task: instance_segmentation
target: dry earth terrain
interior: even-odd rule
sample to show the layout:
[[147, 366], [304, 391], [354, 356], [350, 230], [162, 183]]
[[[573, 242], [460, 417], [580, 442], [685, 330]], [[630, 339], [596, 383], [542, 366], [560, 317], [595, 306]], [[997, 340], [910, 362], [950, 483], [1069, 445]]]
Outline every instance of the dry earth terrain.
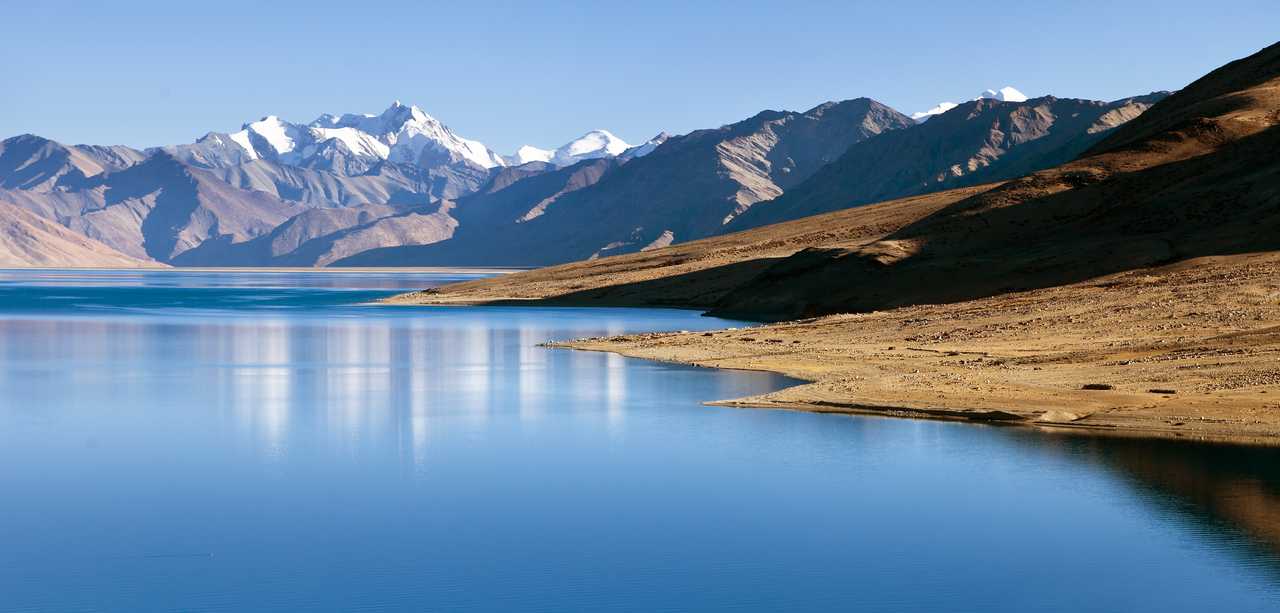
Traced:
[[1168, 266], [1113, 275], [1083, 283], [943, 305], [924, 305], [703, 333], [652, 334], [578, 340], [562, 346], [713, 367], [775, 371], [813, 382], [757, 397], [724, 401], [716, 404], [984, 421], [1200, 438], [1260, 441], [1280, 436], [1280, 253], [1195, 259]]
[[973, 420], [1116, 432], [1280, 443], [1280, 131], [1280, 48], [1278, 44], [1213, 71], [1119, 128], [1075, 161], [1010, 181], [885, 202], [626, 256], [575, 263], [405, 295], [392, 302], [422, 304], [528, 301], [553, 304], [670, 306], [708, 309], [714, 314], [785, 323], [704, 334], [659, 334], [575, 341], [565, 346], [709, 366], [778, 371], [813, 383], [729, 404]]

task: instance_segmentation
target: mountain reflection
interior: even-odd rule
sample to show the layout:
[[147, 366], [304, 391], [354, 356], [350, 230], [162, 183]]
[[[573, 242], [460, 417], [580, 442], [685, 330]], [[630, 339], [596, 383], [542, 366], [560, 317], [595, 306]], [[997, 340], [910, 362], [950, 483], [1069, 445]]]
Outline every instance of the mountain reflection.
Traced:
[[[664, 310], [473, 308], [390, 309], [360, 306], [366, 295], [322, 289], [180, 288], [183, 272], [171, 284], [143, 287], [45, 287], [0, 293], [0, 468], [0, 593], [34, 610], [127, 609], [135, 586], [171, 587], [198, 606], [242, 594], [311, 594], [357, 586], [462, 610], [474, 593], [524, 603], [577, 581], [599, 594], [629, 588], [628, 603], [652, 594], [735, 594], [791, 582], [805, 609], [876, 607], [917, 590], [926, 575], [939, 596], [916, 610], [946, 610], [950, 599], [980, 604], [1022, 593], [1028, 606], [1048, 593], [1067, 605], [1096, 602], [1138, 582], [1151, 587], [1141, 600], [1162, 611], [1212, 603], [1228, 611], [1280, 600], [1280, 490], [1275, 451], [1085, 438], [944, 423], [698, 407], [698, 401], [763, 393], [789, 383], [769, 374], [676, 367], [604, 354], [538, 348], [546, 340], [646, 330], [724, 327], [727, 322]], [[281, 609], [315, 604], [285, 597]], [[992, 576], [1018, 576], [1018, 581], [993, 584]], [[1088, 581], [1063, 580], [1084, 568]]]
[[[374, 448], [400, 450], [404, 460], [420, 470], [427, 461], [432, 437], [443, 432], [434, 422], [448, 421], [448, 436], [484, 432], [491, 419], [502, 418], [533, 427], [551, 412], [597, 408], [615, 430], [623, 424], [628, 395], [650, 397], [659, 389], [631, 389], [623, 357], [549, 350], [536, 346], [548, 338], [547, 328], [535, 324], [494, 327], [490, 321], [458, 319], [443, 325], [428, 318], [378, 317], [310, 321], [263, 314], [239, 318], [193, 317], [186, 321], [145, 322], [135, 318], [0, 319], [1, 354], [7, 367], [0, 369], [0, 393], [30, 397], [36, 406], [80, 405], [85, 390], [111, 388], [112, 404], [143, 409], [156, 405], [173, 415], [206, 407], [226, 420], [265, 461], [287, 454], [303, 439], [322, 437], [326, 445], [354, 457]], [[739, 395], [770, 388], [770, 378], [757, 376], [749, 389], [730, 383], [725, 395]], [[580, 330], [582, 335], [622, 332], [625, 327], [608, 323]], [[49, 385], [29, 385], [32, 375], [46, 379]], [[564, 363], [564, 368], [552, 368], [553, 359]]]
[[[638, 366], [616, 355], [548, 350], [537, 347], [548, 332], [533, 320], [494, 327], [491, 321], [408, 317], [376, 317], [307, 321], [265, 313], [244, 318], [192, 318], [188, 321], [144, 322], [134, 318], [0, 319], [0, 396], [26, 398], [29, 412], [45, 407], [95, 407], [108, 419], [123, 411], [164, 411], [168, 417], [146, 416], [146, 420], [184, 419], [205, 409], [238, 434], [236, 443], [268, 465], [290, 455], [317, 453], [317, 446], [347, 458], [380, 457], [393, 450], [401, 466], [413, 473], [429, 470], [433, 440], [486, 437], [496, 426], [536, 428], [549, 416], [567, 410], [601, 419], [611, 437], [623, 434], [629, 414], [679, 389], [681, 379], [629, 378]], [[1147, 505], [1190, 521], [1192, 529], [1228, 543], [1248, 560], [1280, 572], [1280, 450], [1160, 441], [1101, 438], [1001, 429], [1002, 436], [1036, 452], [1061, 455], [1121, 475]], [[724, 377], [712, 397], [741, 396], [776, 384], [759, 377]], [[935, 445], [940, 431], [921, 423], [910, 430], [917, 446]], [[622, 330], [608, 322], [572, 334], [604, 334]], [[851, 445], [877, 429], [856, 428], [849, 432]]]
[[1146, 503], [1191, 522], [1193, 530], [1231, 547], [1244, 558], [1280, 576], [1280, 448], [1254, 446], [1211, 444], [1187, 441], [1033, 432], [1009, 432], [1023, 443], [1070, 456], [1076, 460], [1108, 469], [1126, 480]]

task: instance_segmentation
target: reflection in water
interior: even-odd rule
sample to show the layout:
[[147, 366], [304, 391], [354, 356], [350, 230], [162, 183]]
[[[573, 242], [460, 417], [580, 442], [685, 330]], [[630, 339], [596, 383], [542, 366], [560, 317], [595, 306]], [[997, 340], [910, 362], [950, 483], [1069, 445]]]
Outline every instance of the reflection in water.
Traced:
[[1027, 444], [1065, 454], [1082, 463], [1108, 468], [1127, 479], [1141, 492], [1146, 503], [1192, 522], [1190, 527], [1199, 533], [1235, 550], [1248, 564], [1266, 568], [1280, 580], [1280, 450], [1266, 447], [1203, 444], [1183, 441], [1018, 433], [1018, 437]]
[[[5, 394], [34, 396], [42, 406], [79, 405], [80, 390], [94, 390], [109, 382], [117, 403], [147, 406], [162, 398], [165, 411], [181, 411], [202, 403], [211, 407], [256, 441], [265, 457], [279, 457], [291, 448], [290, 436], [322, 430], [348, 454], [360, 454], [360, 446], [393, 439], [416, 470], [426, 462], [432, 419], [444, 417], [465, 422], [471, 430], [484, 430], [494, 410], [515, 411], [520, 421], [534, 426], [554, 404], [548, 404], [551, 389], [571, 390], [577, 399], [570, 410], [601, 406], [610, 423], [618, 427], [624, 420], [628, 365], [620, 356], [554, 352], [537, 346], [550, 338], [628, 331], [618, 320], [626, 312], [579, 330], [551, 331], [534, 317], [498, 328], [486, 317], [460, 317], [441, 322], [405, 316], [313, 321], [260, 312], [253, 317], [209, 317], [205, 311], [192, 318], [84, 317], [24, 317], [0, 319], [0, 336], [3, 340]], [[775, 377], [754, 377], [761, 383], [746, 390], [736, 381], [726, 393], [739, 395], [770, 388]], [[552, 357], [568, 364], [553, 378]], [[41, 386], [29, 386], [32, 375], [44, 381]], [[713, 328], [715, 319], [697, 323]], [[124, 274], [111, 280], [135, 279]]]
[[775, 375], [674, 367], [602, 354], [537, 348], [545, 340], [652, 329], [698, 329], [727, 325], [689, 313], [654, 310], [471, 308], [395, 309], [356, 306], [383, 293], [348, 289], [322, 274], [291, 285], [287, 276], [150, 274], [133, 277], [76, 273], [23, 286], [19, 272], [0, 275], [0, 610], [166, 609], [589, 610], [1198, 610], [1264, 611], [1280, 606], [1280, 472], [1277, 451], [1073, 437], [959, 424], [700, 407], [700, 401], [761, 393], [789, 383]]

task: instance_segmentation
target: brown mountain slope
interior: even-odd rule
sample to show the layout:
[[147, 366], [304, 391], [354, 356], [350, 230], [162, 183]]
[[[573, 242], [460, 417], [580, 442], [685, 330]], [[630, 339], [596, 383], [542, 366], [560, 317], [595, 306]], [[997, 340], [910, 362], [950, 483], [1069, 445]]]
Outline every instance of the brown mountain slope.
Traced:
[[[1157, 104], [1088, 157], [1008, 183], [942, 209], [871, 244], [855, 248], [806, 250], [781, 262], [724, 298], [716, 311], [780, 319], [836, 312], [868, 311], [914, 304], [962, 301], [1010, 291], [1066, 284], [1121, 271], [1203, 256], [1275, 250], [1280, 247], [1280, 130], [1280, 45], [1274, 45], [1248, 58], [1228, 65], [1191, 84], [1184, 93]], [[1247, 89], [1230, 91], [1228, 87], [1243, 83]]]
[[[1280, 157], [1280, 44], [1213, 72], [1155, 107], [1075, 162], [944, 203], [942, 194], [882, 204], [760, 228], [722, 238], [760, 242], [802, 222], [825, 226], [830, 234], [851, 227], [873, 228], [873, 219], [894, 220], [880, 231], [832, 245], [823, 233], [807, 238], [813, 247], [772, 264], [745, 282], [734, 280], [701, 303], [758, 317], [785, 317], [807, 312], [861, 311], [756, 327], [705, 333], [649, 334], [571, 342], [568, 346], [713, 367], [772, 370], [813, 382], [725, 405], [987, 421], [1098, 433], [1135, 433], [1183, 439], [1225, 439], [1276, 444], [1280, 439], [1280, 374], [1275, 361], [1280, 335]], [[403, 299], [421, 302], [543, 295], [565, 303], [618, 295], [620, 304], [649, 304], [683, 275], [675, 272], [674, 248], [626, 258], [612, 258], [449, 287]], [[682, 246], [688, 259], [714, 252], [712, 240]], [[612, 266], [615, 278], [598, 271]]]
[[175, 265], [257, 266], [311, 267], [327, 265], [340, 258], [389, 245], [424, 244], [446, 239], [451, 236], [458, 222], [449, 215], [454, 204], [449, 200], [439, 203], [413, 207], [374, 205], [308, 209], [280, 224], [268, 233], [243, 242], [232, 242], [223, 236], [208, 240], [172, 259]]
[[[1280, 119], [1280, 44], [1215, 71], [1153, 107], [1080, 160], [987, 190], [944, 192], [929, 198], [908, 198], [616, 259], [586, 262], [439, 289], [421, 298], [436, 301], [555, 298], [562, 302], [661, 303], [708, 307], [723, 314], [774, 319], [969, 299], [1022, 289], [1070, 283], [1102, 275], [1194, 257], [1271, 250], [1280, 246], [1276, 225], [1280, 207], [1280, 160], [1275, 157]], [[709, 291], [672, 293], [668, 286], [681, 280]], [[755, 261], [733, 267], [735, 275], [719, 275], [715, 268]], [[830, 239], [845, 232], [857, 239]]]
[[[383, 249], [339, 261], [340, 265], [549, 263], [643, 250], [881, 200], [991, 182], [1066, 162], [1106, 136], [1110, 130], [1137, 116], [1166, 94], [1159, 93], [1110, 103], [1046, 97], [1020, 103], [981, 100], [967, 103], [922, 125], [901, 126], [895, 114], [866, 99], [823, 105], [805, 114], [766, 113], [725, 128], [676, 137], [645, 159], [629, 163], [570, 198], [521, 199], [518, 190], [506, 190], [502, 197], [512, 211], [492, 219], [460, 218], [460, 231], [452, 238], [426, 246]], [[852, 144], [840, 153], [841, 131], [854, 130]], [[461, 201], [458, 213], [495, 207], [463, 204], [475, 197]], [[551, 179], [543, 177], [520, 181], [526, 185]], [[887, 121], [892, 129], [870, 129]]]
[[140, 267], [160, 265], [130, 257], [118, 252], [103, 244], [78, 234], [26, 210], [10, 204], [0, 203], [0, 267]]
[[412, 262], [433, 265], [519, 265], [523, 262], [542, 261], [546, 253], [557, 250], [557, 245], [515, 247], [527, 243], [528, 223], [540, 217], [561, 200], [578, 191], [591, 187], [620, 168], [619, 160], [603, 158], [583, 161], [565, 168], [551, 169], [544, 164], [530, 164], [502, 170], [479, 192], [459, 199], [449, 213], [456, 222], [456, 231], [435, 240], [383, 244], [335, 261], [334, 266], [376, 266], [405, 265]]
[[160, 151], [143, 161], [124, 168], [106, 170], [87, 177], [76, 171], [62, 172], [61, 166], [47, 170], [50, 176], [39, 189], [0, 190], [0, 197], [132, 257], [167, 262], [207, 241], [241, 242], [266, 233], [303, 209], [298, 203], [278, 199], [264, 192], [242, 190], [228, 184], [206, 170], [187, 166]]
[[[464, 165], [429, 169], [379, 162], [357, 176], [254, 160], [238, 164], [208, 164], [197, 156], [200, 146], [153, 149], [143, 152], [123, 147], [69, 146], [28, 134], [0, 141], [0, 199], [15, 204], [131, 256], [184, 265], [246, 265], [318, 265], [362, 251], [394, 244], [429, 242], [449, 235], [435, 219], [425, 220], [423, 209], [439, 208], [436, 196], [453, 198], [483, 185], [489, 178], [489, 171]], [[332, 237], [330, 249], [312, 245], [298, 254], [266, 253], [251, 243], [296, 215], [311, 211], [328, 222], [350, 220], [353, 226], [330, 229], [334, 232], [350, 230], [345, 238]], [[418, 209], [417, 213], [383, 223], [376, 229], [364, 227], [366, 214], [328, 214], [322, 211], [379, 206], [401, 212]], [[511, 180], [538, 170], [530, 168], [503, 174]], [[265, 260], [246, 257], [264, 253]]]
[[[1250, 57], [1224, 66], [1157, 104], [1095, 148], [1090, 156], [983, 191], [942, 192], [925, 200], [939, 206], [921, 207], [918, 199], [905, 199], [725, 236], [724, 241], [706, 240], [623, 258], [574, 264], [440, 289], [414, 299], [433, 301], [481, 301], [504, 298], [594, 302], [606, 295], [608, 303], [679, 304], [681, 295], [668, 293], [670, 283], [699, 270], [799, 251], [776, 262], [739, 267], [761, 273], [735, 275], [731, 281], [709, 272], [718, 289], [686, 304], [712, 307], [715, 313], [762, 319], [783, 319], [837, 312], [867, 311], [914, 304], [954, 302], [1023, 289], [1066, 284], [1125, 270], [1203, 256], [1274, 250], [1280, 245], [1280, 129], [1280, 47], [1274, 45]], [[806, 224], [821, 226], [826, 233], [783, 245], [774, 242]], [[822, 237], [853, 229], [863, 242], [837, 244]], [[721, 246], [739, 243], [754, 245], [737, 253]], [[779, 245], [773, 252], [758, 245]], [[882, 228], [880, 235], [862, 229]]]
[[841, 157], [777, 199], [758, 204], [730, 224], [728, 228], [738, 230], [889, 199], [1012, 178], [1071, 161], [1114, 129], [1137, 116], [1168, 94], [1157, 93], [1108, 103], [1098, 101], [1044, 97], [1021, 102], [980, 99], [963, 104], [908, 130], [891, 131], [852, 145]]
[[46, 190], [80, 182], [84, 179], [109, 171], [123, 169], [145, 158], [145, 153], [122, 146], [68, 146], [33, 135], [25, 134], [0, 141], [0, 189], [29, 190]]
[[486, 303], [522, 301], [601, 306], [680, 306], [712, 309], [726, 294], [775, 263], [807, 247], [818, 245], [836, 248], [868, 244], [954, 202], [993, 187], [988, 185], [953, 190], [804, 218], [760, 228], [627, 255], [600, 258], [441, 287], [393, 298], [390, 302], [407, 304]]
[[[476, 265], [515, 265], [548, 264], [634, 252], [672, 242], [682, 242], [722, 233], [725, 224], [759, 202], [775, 198], [838, 157], [852, 144], [883, 132], [915, 126], [911, 119], [868, 98], [826, 103], [803, 113], [766, 111], [734, 124], [672, 137], [644, 157], [627, 161], [588, 187], [564, 194], [533, 210], [537, 200], [521, 204], [529, 213], [475, 233], [425, 248], [386, 249], [342, 262], [353, 265], [471, 264]], [[459, 213], [470, 208], [460, 202]]]

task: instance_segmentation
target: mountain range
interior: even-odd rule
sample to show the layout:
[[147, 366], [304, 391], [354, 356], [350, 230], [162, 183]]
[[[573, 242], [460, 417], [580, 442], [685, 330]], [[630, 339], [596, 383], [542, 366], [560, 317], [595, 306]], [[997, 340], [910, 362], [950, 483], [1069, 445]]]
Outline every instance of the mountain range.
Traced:
[[[1280, 162], [1274, 153], [1280, 142], [1280, 47], [1280, 42], [1209, 73], [1172, 95], [1157, 94], [1107, 103], [1039, 98], [1017, 103], [984, 99], [969, 102], [915, 127], [889, 132], [851, 146], [843, 156], [782, 197], [756, 207], [740, 218], [756, 227], [657, 250], [595, 261], [583, 261], [435, 289], [405, 297], [404, 302], [542, 301], [556, 304], [695, 307], [723, 316], [762, 320], [790, 320], [836, 313], [880, 313], [904, 307], [949, 305], [946, 343], [991, 331], [967, 327], [976, 301], [1006, 295], [1025, 316], [1004, 331], [1033, 330], [1056, 324], [1060, 334], [1075, 335], [1088, 318], [1065, 317], [1055, 321], [1040, 317], [1063, 292], [1057, 307], [1105, 309], [1114, 296], [1190, 276], [1187, 288], [1231, 288], [1242, 306], [1275, 300], [1275, 266], [1280, 259]], [[980, 183], [845, 208], [869, 190], [892, 194], [899, 176], [907, 176], [911, 191], [922, 192], [916, 180], [933, 175], [900, 173], [905, 150], [920, 156], [941, 141], [975, 139], [1006, 152], [981, 168], [1008, 168]], [[1239, 324], [1250, 307], [1224, 309], [1186, 297], [1152, 307], [1167, 325], [1179, 312]], [[1226, 347], [1209, 352], [1195, 342], [1164, 348], [1214, 358], [1239, 351]], [[859, 319], [850, 315], [788, 324], [836, 327]], [[942, 148], [922, 165], [945, 169], [955, 159]], [[1274, 350], [1274, 326], [1253, 332], [1269, 353]], [[798, 218], [766, 225], [768, 218], [749, 219], [755, 211]], [[1242, 333], [1215, 337], [1225, 345], [1235, 345]], [[1010, 143], [990, 136], [1023, 134]], [[1125, 282], [1104, 280], [1130, 270]]]
[[[955, 159], [947, 146], [932, 151], [921, 144], [965, 143], [976, 134], [1004, 135], [1017, 125], [1028, 142], [989, 139], [992, 150], [1006, 153], [967, 176], [1004, 165], [1013, 176], [834, 210], [633, 254], [581, 261], [434, 288], [387, 299], [398, 304], [498, 304], [696, 308], [723, 317], [776, 323], [713, 331], [650, 333], [588, 338], [553, 344], [706, 367], [773, 371], [804, 381], [782, 391], [714, 403], [730, 406], [990, 422], [1108, 438], [1134, 433], [1177, 441], [1219, 441], [1259, 444], [1280, 435], [1276, 349], [1280, 339], [1280, 71], [1279, 43], [1216, 69], [1171, 95], [1096, 104], [1041, 98], [1020, 102], [973, 100], [919, 125], [866, 139], [777, 200], [755, 205], [734, 223], [781, 208], [795, 215], [860, 198], [868, 190], [910, 185], [931, 174], [901, 173], [898, 151], [920, 151], [923, 167], [937, 167]], [[1028, 170], [1064, 155], [1071, 158], [1045, 169]], [[946, 124], [973, 116], [962, 130]], [[923, 128], [946, 131], [944, 140]]]
[[[606, 130], [593, 130], [553, 150], [525, 146], [508, 156], [460, 135], [419, 108], [396, 102], [379, 114], [324, 115], [307, 124], [292, 123], [271, 115], [245, 124], [236, 132], [210, 132], [193, 143], [140, 150], [121, 146], [66, 145], [29, 134], [0, 141], [0, 204], [0, 225], [31, 224], [13, 212], [20, 208], [90, 241], [96, 253], [110, 253], [117, 261], [177, 266], [540, 265], [640, 251], [857, 204], [1018, 176], [1069, 160], [1164, 96], [1162, 92], [1108, 103], [1044, 97], [1029, 100], [1008, 86], [919, 121], [868, 98], [825, 103], [804, 112], [767, 110], [734, 123], [679, 135], [661, 134], [635, 147]], [[8, 256], [9, 264], [82, 265], [67, 249], [42, 259], [28, 240], [22, 258]]]
[[[1006, 86], [996, 90], [989, 89], [983, 91], [975, 100], [991, 99], [1006, 102], [1023, 102], [1027, 100], [1027, 96], [1012, 86]], [[933, 117], [955, 108], [959, 104], [952, 102], [944, 101], [925, 111], [913, 113], [910, 117], [919, 123], [927, 121]]]

